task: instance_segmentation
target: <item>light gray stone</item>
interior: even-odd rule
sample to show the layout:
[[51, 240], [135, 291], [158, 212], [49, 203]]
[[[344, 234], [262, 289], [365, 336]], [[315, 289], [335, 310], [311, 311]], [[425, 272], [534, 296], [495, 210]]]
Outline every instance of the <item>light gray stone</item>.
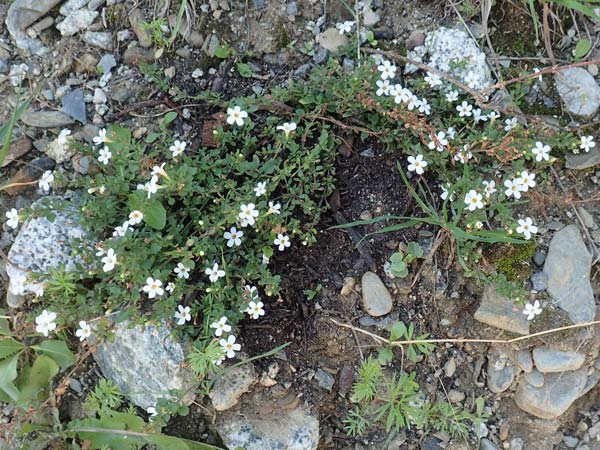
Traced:
[[455, 389], [453, 389], [448, 392], [448, 399], [450, 403], [457, 403], [463, 401], [466, 397], [465, 393], [462, 392]]
[[559, 373], [545, 374], [545, 384], [541, 387], [536, 387], [522, 380], [519, 384], [514, 398], [517, 405], [523, 410], [538, 417], [546, 419], [551, 419], [561, 416], [582, 393], [586, 385], [587, 377], [587, 368], [582, 368], [576, 371], [571, 371]]
[[579, 170], [583, 170], [600, 164], [600, 147], [596, 146], [588, 152], [583, 152], [578, 154], [574, 154], [570, 152], [566, 152], [566, 161], [565, 166], [569, 169]]
[[501, 349], [495, 346], [488, 357], [487, 374], [488, 388], [494, 393], [499, 393], [503, 392], [509, 388], [514, 380], [517, 371], [515, 367], [510, 364], [510, 357]]
[[569, 113], [585, 118], [591, 118], [597, 111], [600, 106], [600, 88], [591, 74], [585, 69], [578, 67], [575, 67], [566, 69], [555, 74], [555, 86], [564, 104], [565, 108]]
[[103, 55], [99, 62], [98, 61], [97, 67], [101, 72], [102, 74], [110, 72], [117, 64], [115, 57], [111, 54], [106, 54], [104, 55]]
[[73, 12], [77, 10], [82, 8], [87, 5], [89, 0], [69, 0], [61, 6], [59, 10], [60, 14], [64, 15], [62, 16], [67, 16]]
[[55, 219], [51, 221], [43, 215], [29, 219], [21, 228], [7, 256], [15, 265], [7, 265], [6, 270], [10, 280], [8, 289], [16, 293], [22, 284], [24, 294], [38, 292], [40, 282], [32, 283], [19, 283], [18, 279], [30, 278], [31, 273], [43, 275], [60, 266], [64, 267], [68, 271], [73, 271], [78, 263], [82, 262], [80, 258], [72, 256], [73, 250], [72, 243], [74, 239], [80, 239], [84, 237], [84, 230], [80, 227], [77, 209], [60, 197], [46, 197], [35, 202], [30, 206], [35, 210], [43, 207], [52, 210]]
[[596, 227], [595, 221], [594, 218], [591, 213], [581, 206], [577, 208], [577, 209], [585, 226], [591, 229], [595, 229]]
[[83, 35], [83, 41], [93, 46], [109, 51], [113, 51], [113, 35], [111, 32], [93, 31], [86, 31]]
[[474, 314], [474, 318], [480, 322], [511, 332], [523, 335], [529, 334], [529, 322], [518, 306], [514, 302], [498, 293], [494, 285], [489, 285], [485, 287], [481, 303], [478, 309]]
[[216, 428], [226, 447], [230, 450], [241, 448], [245, 450], [316, 450], [319, 440], [319, 421], [297, 398], [290, 403], [282, 405], [264, 391], [257, 391], [243, 397], [240, 407], [217, 415]]
[[482, 440], [481, 438], [479, 450], [499, 450], [492, 442], [485, 438], [483, 438]]
[[[129, 328], [129, 322], [121, 322], [115, 326], [114, 338], [113, 342], [105, 341], [99, 343], [93, 355], [104, 376], [117, 384], [121, 390], [135, 404], [145, 409], [154, 405], [160, 399], [170, 399], [188, 405], [193, 401], [199, 381], [192, 371], [184, 366], [186, 356], [190, 346], [187, 342], [174, 339], [171, 335], [171, 328], [164, 323], [158, 326], [149, 324], [144, 327], [139, 325]], [[173, 399], [169, 392], [174, 390], [178, 393]]]
[[229, 409], [236, 405], [239, 399], [244, 393], [248, 392], [257, 379], [257, 375], [253, 363], [247, 363], [230, 370], [223, 375], [217, 378], [209, 395], [209, 396], [216, 411], [224, 411]]
[[73, 119], [65, 113], [57, 111], [38, 111], [34, 112], [25, 112], [21, 117], [22, 122], [30, 126], [42, 128], [56, 128], [63, 127], [76, 123]]
[[543, 269], [548, 278], [548, 294], [569, 316], [574, 323], [581, 323], [594, 320], [596, 309], [593, 291], [590, 281], [590, 273], [592, 258], [585, 245], [578, 229], [575, 225], [569, 225], [554, 234]]
[[71, 36], [89, 27], [94, 21], [98, 17], [99, 13], [95, 11], [91, 11], [87, 9], [80, 9], [72, 12], [61, 22], [56, 25], [57, 28], [63, 36]]
[[328, 29], [316, 36], [316, 40], [319, 45], [323, 48], [332, 52], [333, 53], [337, 53], [341, 47], [348, 45], [348, 38], [344, 35], [339, 33], [339, 31], [335, 28], [328, 28]]
[[531, 275], [531, 276], [530, 280], [532, 284], [532, 289], [538, 292], [544, 292], [547, 288], [547, 277], [545, 273], [541, 272], [536, 272]]
[[16, 0], [11, 3], [6, 16], [6, 26], [11, 36], [14, 40], [18, 48], [28, 55], [32, 54], [43, 55], [49, 51], [43, 45], [39, 39], [29, 37], [26, 32], [26, 29], [41, 18], [62, 0]]
[[319, 386], [329, 391], [331, 391], [335, 383], [335, 379], [332, 375], [325, 371], [320, 368], [315, 372], [315, 380], [318, 382]]
[[525, 375], [524, 380], [529, 384], [533, 386], [538, 388], [543, 386], [545, 381], [544, 376], [541, 372], [537, 370], [533, 370], [532, 372]]
[[79, 122], [84, 123], [87, 121], [86, 107], [84, 98], [83, 89], [76, 89], [71, 91], [63, 97], [62, 102], [62, 106], [63, 112]]
[[518, 367], [525, 372], [530, 373], [533, 369], [533, 361], [530, 350], [519, 350], [516, 355], [516, 362]]
[[374, 317], [382, 316], [389, 313], [392, 310], [393, 304], [391, 295], [379, 277], [374, 272], [366, 272], [362, 278], [362, 305], [364, 310], [370, 315]]
[[585, 360], [585, 355], [577, 352], [562, 351], [548, 347], [536, 347], [533, 351], [533, 359], [538, 370], [545, 373], [550, 372], [560, 372], [579, 369], [583, 364]]

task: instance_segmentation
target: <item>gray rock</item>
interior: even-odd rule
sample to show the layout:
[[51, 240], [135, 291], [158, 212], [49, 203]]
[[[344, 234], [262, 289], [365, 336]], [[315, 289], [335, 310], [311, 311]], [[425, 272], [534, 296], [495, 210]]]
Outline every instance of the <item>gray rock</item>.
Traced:
[[363, 276], [361, 281], [362, 287], [362, 305], [365, 312], [374, 317], [378, 317], [387, 314], [392, 310], [393, 304], [392, 297], [382, 281], [374, 272], [366, 272]]
[[315, 372], [315, 380], [318, 382], [319, 386], [329, 391], [331, 391], [335, 383], [335, 379], [332, 375], [325, 371], [320, 368]]
[[532, 372], [525, 375], [524, 380], [530, 385], [538, 388], [543, 386], [545, 381], [544, 376], [541, 372], [537, 370], [533, 370]]
[[328, 28], [328, 29], [316, 36], [316, 41], [321, 47], [326, 49], [334, 53], [337, 53], [341, 47], [348, 45], [348, 39], [346, 35], [340, 34], [336, 28]]
[[511, 332], [523, 335], [529, 334], [529, 322], [518, 306], [514, 302], [498, 293], [494, 285], [488, 285], [485, 288], [480, 306], [473, 317], [480, 322]]
[[317, 418], [307, 410], [301, 402], [296, 399], [286, 405], [281, 405], [272, 399], [270, 395], [264, 391], [257, 391], [243, 397], [243, 401], [240, 407], [224, 413], [218, 414], [216, 424], [217, 431], [226, 447], [230, 450], [241, 448], [245, 450], [316, 450], [319, 440], [319, 423]]
[[585, 355], [577, 352], [562, 351], [548, 347], [536, 347], [533, 351], [533, 359], [538, 370], [545, 373], [550, 372], [559, 372], [576, 370], [580, 368], [585, 361]]
[[540, 267], [543, 266], [544, 263], [546, 258], [546, 254], [545, 253], [540, 251], [536, 251], [534, 254], [533, 259], [535, 264]]
[[67, 16], [73, 12], [86, 6], [89, 0], [69, 0], [61, 6], [59, 10], [60, 14], [64, 16]]
[[492, 351], [488, 358], [487, 375], [488, 387], [492, 392], [497, 393], [503, 392], [509, 388], [514, 380], [517, 371], [515, 367], [510, 364], [510, 359], [506, 353], [499, 348], [495, 347]]
[[21, 120], [27, 125], [42, 128], [53, 128], [64, 127], [76, 123], [73, 119], [65, 113], [57, 111], [39, 111], [35, 112], [27, 112], [22, 115]]
[[129, 328], [129, 322], [123, 322], [116, 325], [113, 342], [106, 341], [99, 343], [93, 355], [104, 376], [116, 383], [124, 394], [128, 396], [133, 403], [145, 409], [154, 405], [160, 398], [170, 398], [170, 390], [176, 390], [178, 394], [173, 400], [188, 405], [193, 401], [198, 383], [197, 378], [190, 369], [184, 367], [185, 358], [189, 348], [189, 343], [177, 340], [172, 337], [170, 327], [163, 323], [159, 326], [147, 324], [144, 328], [139, 325]]
[[153, 61], [154, 57], [154, 52], [150, 49], [134, 46], [132, 47], [128, 47], [123, 54], [123, 63], [127, 65], [132, 65], [137, 66], [144, 63], [149, 63]]
[[86, 31], [83, 35], [83, 41], [93, 46], [109, 51], [113, 51], [113, 35], [111, 32], [91, 31]]
[[600, 106], [600, 88], [591, 74], [583, 68], [577, 67], [566, 69], [555, 74], [555, 86], [564, 104], [565, 108], [569, 113], [585, 118], [591, 118], [596, 112]]
[[577, 209], [585, 226], [591, 229], [595, 229], [596, 227], [595, 221], [593, 216], [584, 208], [580, 206]]
[[97, 10], [101, 5], [105, 3], [106, 0], [90, 0], [88, 5], [88, 9], [93, 10]]
[[533, 361], [530, 350], [519, 350], [516, 355], [516, 362], [518, 367], [525, 372], [530, 373], [533, 369]]
[[479, 450], [499, 450], [492, 442], [485, 438], [483, 438], [482, 440], [481, 438]]
[[26, 29], [41, 18], [62, 0], [15, 0], [10, 5], [7, 14], [5, 23], [10, 34], [19, 49], [24, 51], [27, 55], [32, 54], [43, 55], [48, 51], [37, 38], [32, 38], [27, 35]]
[[563, 441], [567, 447], [571, 448], [575, 448], [579, 442], [579, 439], [576, 438], [571, 436], [564, 436], [563, 439]]
[[24, 295], [20, 295], [13, 293], [9, 288], [6, 293], [6, 303], [8, 307], [16, 309], [22, 307], [25, 302], [26, 298]]
[[86, 108], [83, 91], [82, 89], [76, 89], [71, 91], [66, 95], [62, 98], [62, 108], [63, 112], [71, 117], [76, 120], [82, 123], [86, 123], [87, 119]]
[[202, 49], [209, 57], [214, 57], [216, 53], [220, 46], [220, 41], [217, 35], [213, 33], [206, 40], [203, 44]]
[[209, 395], [209, 396], [216, 411], [224, 411], [229, 409], [236, 405], [240, 397], [245, 393], [249, 391], [251, 386], [257, 381], [257, 375], [253, 363], [247, 363], [230, 370], [223, 375], [217, 378]]
[[579, 170], [583, 170], [600, 164], [600, 148], [596, 146], [586, 153], [572, 154], [574, 153], [568, 152], [566, 154], [566, 161], [565, 166], [569, 169]]
[[[84, 235], [84, 230], [80, 227], [76, 208], [72, 205], [64, 205], [65, 201], [59, 197], [47, 197], [34, 202], [31, 206], [34, 210], [43, 207], [52, 209], [55, 220], [51, 221], [44, 216], [32, 217], [22, 226], [7, 256], [15, 265], [7, 265], [6, 270], [10, 280], [8, 289], [15, 291], [17, 285], [16, 280], [23, 277], [30, 278], [31, 273], [43, 275], [60, 266], [64, 267], [68, 271], [72, 271], [82, 262], [80, 258], [72, 256], [74, 250], [71, 244], [74, 239], [81, 239]], [[39, 283], [24, 283], [24, 293], [36, 293]]]
[[149, 48], [152, 46], [152, 42], [150, 34], [148, 30], [143, 26], [145, 22], [145, 18], [144, 13], [139, 9], [137, 8], [130, 12], [129, 17], [129, 21], [134, 32], [138, 40], [140, 46], [144, 48]]
[[592, 259], [582, 239], [578, 228], [574, 225], [570, 225], [553, 234], [543, 271], [548, 276], [548, 286], [547, 290], [552, 299], [566, 312], [574, 323], [581, 323], [594, 320], [596, 309], [593, 291], [590, 281], [590, 272]]
[[94, 90], [93, 103], [97, 105], [100, 104], [104, 104], [108, 101], [106, 94], [103, 89], [97, 88]]
[[365, 26], [370, 27], [371, 27], [377, 24], [381, 19], [379, 13], [373, 10], [368, 3], [364, 5], [363, 12], [363, 21]]
[[304, 79], [309, 73], [312, 68], [312, 65], [307, 63], [300, 66], [294, 71], [293, 77], [297, 79]]
[[86, 9], [81, 9], [72, 12], [61, 22], [56, 25], [57, 28], [63, 36], [71, 36], [89, 27], [100, 13]]
[[296, 1], [292, 1], [286, 5], [286, 14], [289, 16], [294, 17], [297, 15], [298, 11], [298, 7]]
[[329, 56], [329, 51], [325, 48], [321, 47], [313, 57], [312, 60], [315, 65], [319, 65], [323, 64], [328, 60]]
[[535, 387], [523, 380], [518, 385], [514, 399], [517, 405], [523, 410], [540, 418], [549, 419], [556, 418], [563, 414], [582, 393], [586, 385], [587, 377], [587, 368], [582, 368], [576, 371], [548, 374], [545, 377], [545, 384], [541, 387]]
[[545, 273], [543, 272], [537, 272], [533, 273], [530, 279], [532, 286], [533, 290], [537, 291], [538, 292], [544, 292], [547, 288], [547, 277]]
[[103, 55], [99, 62], [98, 61], [97, 67], [101, 72], [102, 74], [110, 72], [112, 68], [116, 67], [117, 63], [115, 58], [114, 55], [110, 54], [107, 54]]
[[466, 397], [465, 393], [462, 392], [455, 389], [451, 389], [448, 393], [448, 399], [450, 403], [457, 403], [463, 401]]

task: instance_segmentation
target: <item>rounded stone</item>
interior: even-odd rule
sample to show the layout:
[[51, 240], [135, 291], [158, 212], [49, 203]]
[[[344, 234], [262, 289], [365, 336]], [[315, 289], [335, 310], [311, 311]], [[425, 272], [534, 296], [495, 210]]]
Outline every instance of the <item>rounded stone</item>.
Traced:
[[362, 278], [362, 305], [364, 310], [370, 315], [374, 317], [379, 317], [387, 314], [392, 310], [393, 304], [391, 295], [380, 278], [374, 272], [366, 272]]

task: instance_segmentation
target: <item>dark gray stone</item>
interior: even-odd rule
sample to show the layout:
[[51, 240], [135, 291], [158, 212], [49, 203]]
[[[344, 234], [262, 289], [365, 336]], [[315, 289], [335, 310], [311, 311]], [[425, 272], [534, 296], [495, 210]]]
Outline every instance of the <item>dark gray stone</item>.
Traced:
[[294, 72], [293, 77], [297, 79], [303, 79], [307, 77], [309, 73], [312, 68], [312, 65], [307, 63], [308, 64], [304, 64], [297, 68]]
[[547, 275], [542, 272], [537, 272], [533, 274], [532, 273], [531, 280], [533, 290], [537, 291], [538, 292], [542, 292], [546, 290], [547, 288]]
[[62, 104], [63, 112], [65, 113], [74, 119], [84, 124], [87, 122], [86, 108], [83, 91], [82, 89], [76, 89], [71, 91], [66, 95], [62, 98]]
[[37, 111], [33, 112], [25, 112], [21, 117], [22, 122], [30, 126], [41, 128], [61, 128], [76, 123], [71, 116], [59, 111]]
[[589, 152], [585, 153], [574, 154], [570, 152], [566, 152], [566, 161], [565, 166], [569, 169], [579, 170], [583, 170], [600, 164], [600, 146], [592, 147]]
[[329, 56], [329, 52], [327, 49], [320, 47], [316, 54], [313, 56], [312, 60], [315, 65], [321, 65], [328, 61]]
[[497, 446], [495, 446], [492, 442], [485, 438], [483, 438], [482, 440], [481, 438], [479, 450], [499, 450]]
[[319, 386], [329, 391], [332, 390], [335, 383], [335, 379], [332, 375], [325, 371], [319, 368], [315, 374], [315, 380], [318, 382]]
[[535, 264], [540, 267], [543, 266], [544, 263], [546, 258], [546, 254], [544, 252], [536, 251], [534, 254], [533, 259]]
[[510, 358], [502, 349], [495, 347], [488, 357], [487, 375], [488, 387], [492, 392], [497, 393], [503, 392], [509, 388], [514, 380], [517, 370], [514, 366], [511, 365]]

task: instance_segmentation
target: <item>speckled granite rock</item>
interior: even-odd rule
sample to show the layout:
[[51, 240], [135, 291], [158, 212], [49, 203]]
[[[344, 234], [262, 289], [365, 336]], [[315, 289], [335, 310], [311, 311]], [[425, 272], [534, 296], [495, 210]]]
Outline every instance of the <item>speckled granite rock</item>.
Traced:
[[257, 379], [257, 375], [253, 363], [246, 363], [229, 371], [217, 379], [214, 383], [213, 388], [209, 394], [211, 400], [214, 408], [218, 411], [224, 411], [233, 407], [242, 395], [247, 392]]
[[77, 264], [81, 262], [79, 258], [72, 256], [73, 250], [72, 245], [73, 239], [81, 239], [84, 235], [84, 231], [79, 225], [76, 209], [66, 201], [59, 197], [46, 197], [31, 204], [33, 209], [39, 209], [46, 205], [55, 208], [53, 222], [44, 216], [33, 217], [22, 226], [8, 254], [8, 258], [18, 266], [7, 264], [7, 273], [10, 279], [9, 290], [23, 294], [36, 293], [39, 283], [18, 282], [23, 277], [29, 278], [29, 271], [46, 275], [52, 269], [62, 266], [68, 271], [74, 270]]
[[591, 74], [583, 68], [575, 67], [563, 70], [555, 74], [555, 86], [564, 104], [565, 108], [569, 113], [586, 118], [591, 118], [598, 110], [600, 106], [600, 88]]
[[199, 382], [192, 370], [182, 367], [190, 344], [175, 340], [171, 336], [171, 328], [164, 324], [157, 326], [153, 325], [129, 327], [129, 322], [123, 322], [116, 325], [113, 342], [101, 342], [93, 355], [104, 376], [118, 384], [122, 392], [130, 398], [133, 403], [145, 409], [154, 405], [160, 398], [169, 398], [172, 390], [179, 392], [173, 400], [178, 400], [187, 405], [193, 401]]

